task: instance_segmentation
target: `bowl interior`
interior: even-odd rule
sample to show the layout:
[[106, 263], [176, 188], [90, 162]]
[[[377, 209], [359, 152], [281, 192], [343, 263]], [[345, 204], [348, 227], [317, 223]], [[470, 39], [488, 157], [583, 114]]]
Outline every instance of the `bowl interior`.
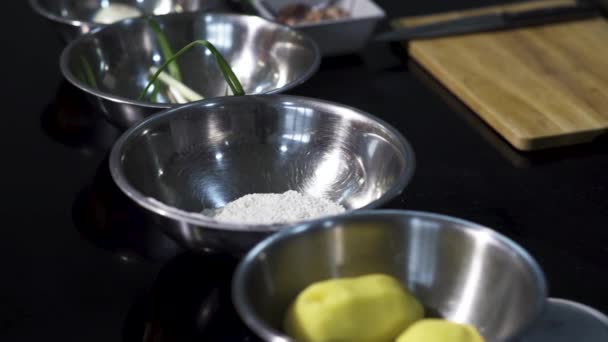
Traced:
[[209, 10], [222, 10], [227, 9], [225, 1], [219, 0], [147, 0], [143, 1], [139, 0], [114, 0], [110, 1], [106, 0], [34, 0], [41, 9], [57, 17], [73, 20], [79, 20], [87, 22], [92, 22], [95, 15], [101, 8], [106, 7], [111, 4], [125, 4], [138, 9], [143, 13], [149, 15], [162, 15], [172, 13], [191, 12]]
[[[175, 52], [194, 40], [205, 39], [213, 43], [226, 59], [241, 82], [247, 94], [271, 93], [298, 83], [311, 76], [318, 66], [318, 51], [312, 41], [293, 30], [253, 16], [220, 14], [184, 13], [186, 14], [159, 16], [157, 19]], [[68, 79], [78, 84], [83, 84], [95, 89], [103, 95], [135, 101], [148, 82], [152, 66], [159, 67], [163, 62], [160, 44], [152, 29], [141, 19], [129, 19], [105, 28], [91, 35], [85, 36], [73, 43], [64, 54], [64, 63]], [[212, 54], [203, 47], [197, 46], [177, 59], [183, 82], [204, 97], [224, 96], [228, 88]], [[162, 91], [156, 101], [161, 103], [170, 101]]]
[[299, 227], [270, 238], [254, 249], [241, 265], [234, 280], [234, 300], [241, 317], [260, 335], [268, 334], [268, 328], [280, 331], [286, 309], [298, 293], [313, 282], [330, 278], [354, 276], [372, 273], [386, 273], [399, 278], [428, 309], [426, 314], [475, 325], [489, 342], [504, 341], [520, 331], [536, 317], [542, 308], [546, 295], [543, 275], [534, 261], [517, 246], [492, 231], [467, 222], [443, 216], [412, 212], [380, 211], [375, 214], [356, 214], [331, 221], [322, 221]]
[[405, 140], [395, 131], [369, 116], [352, 109], [320, 101], [289, 96], [260, 96], [228, 97], [200, 102], [166, 112], [148, 120], [127, 134], [114, 150], [112, 160], [116, 160], [120, 175], [128, 186], [145, 197], [152, 197], [166, 204], [188, 212], [200, 212], [206, 208], [217, 208], [244, 195], [252, 193], [280, 193], [291, 190], [331, 199], [350, 209], [361, 208], [381, 198], [388, 198], [399, 194], [413, 173], [413, 156]]

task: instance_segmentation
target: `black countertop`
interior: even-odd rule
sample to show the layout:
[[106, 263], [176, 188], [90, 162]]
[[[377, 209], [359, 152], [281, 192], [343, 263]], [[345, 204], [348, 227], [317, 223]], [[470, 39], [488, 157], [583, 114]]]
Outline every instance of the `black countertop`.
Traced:
[[[4, 200], [0, 210], [4, 222], [0, 242], [0, 341], [62, 340], [67, 341], [141, 341], [146, 325], [149, 335], [162, 334], [162, 341], [255, 341], [232, 312], [227, 286], [235, 260], [220, 256], [205, 256], [186, 252], [155, 228], [142, 226], [110, 179], [107, 170], [107, 153], [118, 132], [90, 110], [81, 94], [62, 80], [57, 62], [62, 46], [49, 25], [31, 11], [25, 1], [15, 1], [0, 12], [2, 28], [2, 135], [3, 164], [0, 182]], [[402, 132], [415, 148], [418, 163], [415, 178], [403, 194], [385, 207], [432, 211], [457, 216], [494, 228], [526, 247], [542, 266], [549, 280], [551, 296], [576, 300], [608, 313], [608, 141], [604, 138], [586, 145], [525, 154], [515, 151], [412, 62], [398, 62], [387, 49], [369, 50], [361, 54], [323, 60], [319, 73], [292, 93], [335, 101], [360, 108], [388, 121]], [[385, 1], [378, 1], [391, 18], [482, 5], [491, 1]]]

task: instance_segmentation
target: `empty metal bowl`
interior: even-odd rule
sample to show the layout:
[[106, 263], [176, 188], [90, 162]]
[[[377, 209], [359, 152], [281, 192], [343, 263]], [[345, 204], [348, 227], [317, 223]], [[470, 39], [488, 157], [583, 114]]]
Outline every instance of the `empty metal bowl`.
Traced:
[[220, 207], [244, 195], [254, 193], [282, 193], [289, 190], [327, 198], [344, 206], [348, 212], [356, 209], [377, 207], [401, 193], [412, 176], [414, 168], [414, 155], [408, 143], [395, 129], [370, 115], [350, 107], [314, 99], [280, 95], [225, 97], [193, 103], [155, 115], [126, 132], [116, 143], [111, 153], [109, 162], [112, 176], [119, 188], [154, 217], [166, 229], [168, 234], [193, 248], [242, 254], [266, 236], [289, 225], [248, 225], [219, 222], [199, 214], [203, 209]]
[[354, 213], [348, 216], [330, 218], [296, 226], [273, 235], [252, 249], [237, 268], [233, 280], [233, 302], [242, 319], [254, 332], [266, 341], [279, 342], [292, 341], [280, 331], [287, 308], [298, 293], [313, 282], [331, 278], [355, 276], [373, 273], [385, 273], [398, 278], [417, 297], [430, 313], [456, 322], [467, 323], [477, 327], [487, 342], [507, 341], [520, 333], [540, 315], [546, 299], [546, 283], [542, 271], [530, 255], [514, 242], [490, 229], [460, 219], [436, 214], [411, 211], [380, 211]]
[[51, 22], [62, 40], [68, 42], [95, 29], [107, 26], [107, 25], [99, 22], [95, 22], [95, 17], [102, 9], [107, 8], [112, 4], [122, 4], [135, 8], [143, 14], [152, 15], [161, 15], [173, 13], [177, 13], [203, 11], [231, 11], [232, 6], [229, 6], [230, 1], [214, 0], [123, 0], [119, 1], [97, 0], [29, 0], [31, 7], [39, 14]]
[[[247, 94], [261, 94], [280, 93], [302, 83], [314, 74], [319, 65], [320, 57], [317, 47], [312, 40], [290, 28], [253, 16], [225, 14], [184, 13], [156, 17], [175, 52], [194, 40], [205, 39], [213, 43], [224, 56], [241, 82]], [[163, 61], [160, 46], [154, 32], [143, 18], [128, 19], [81, 37], [67, 46], [61, 57], [61, 70], [67, 80], [87, 93], [90, 100], [115, 125], [126, 128], [163, 109], [179, 106], [174, 103], [168, 103], [168, 97], [160, 96], [159, 103], [136, 100], [149, 81], [152, 66], [159, 67]], [[178, 64], [181, 71], [183, 83], [207, 98], [224, 96], [228, 88], [212, 54], [202, 47], [198, 46], [178, 58]]]

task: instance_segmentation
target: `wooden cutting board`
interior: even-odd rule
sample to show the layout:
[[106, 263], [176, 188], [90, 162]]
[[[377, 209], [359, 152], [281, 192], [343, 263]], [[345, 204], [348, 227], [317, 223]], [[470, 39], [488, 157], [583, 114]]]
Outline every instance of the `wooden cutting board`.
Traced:
[[[603, 18], [592, 18], [584, 20], [496, 32], [479, 33], [409, 42], [408, 47], [410, 55], [516, 148], [522, 150], [533, 150], [587, 142], [608, 131], [608, 22]], [[417, 25], [470, 15], [476, 15], [504, 9], [515, 10], [525, 10], [537, 7], [574, 4], [573, 0], [547, 0], [434, 15], [399, 19], [393, 23], [396, 27]]]

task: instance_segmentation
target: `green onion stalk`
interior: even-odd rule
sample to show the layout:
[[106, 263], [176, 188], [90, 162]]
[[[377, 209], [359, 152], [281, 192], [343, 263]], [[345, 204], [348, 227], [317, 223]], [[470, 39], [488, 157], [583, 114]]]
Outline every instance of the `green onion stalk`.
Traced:
[[[170, 59], [174, 54], [167, 37], [162, 30], [160, 25], [154, 18], [150, 16], [146, 16], [145, 19], [149, 27], [153, 30], [158, 41], [161, 52], [165, 61]], [[168, 65], [168, 71], [171, 76], [178, 81], [182, 81], [181, 75], [178, 64], [173, 62]]]
[[84, 75], [84, 79], [86, 83], [90, 86], [96, 89], [98, 89], [97, 84], [93, 70], [91, 66], [85, 57], [81, 56], [80, 58], [84, 74], [80, 74], [82, 78]]
[[143, 100], [152, 84], [155, 82], [158, 77], [168, 66], [171, 63], [195, 46], [200, 45], [206, 47], [213, 55], [217, 64], [233, 94], [237, 96], [245, 95], [242, 85], [227, 62], [218, 50], [211, 43], [206, 40], [197, 40], [188, 44], [180, 50], [173, 56], [164, 62], [159, 69], [155, 72], [153, 76], [138, 98], [139, 100]]

